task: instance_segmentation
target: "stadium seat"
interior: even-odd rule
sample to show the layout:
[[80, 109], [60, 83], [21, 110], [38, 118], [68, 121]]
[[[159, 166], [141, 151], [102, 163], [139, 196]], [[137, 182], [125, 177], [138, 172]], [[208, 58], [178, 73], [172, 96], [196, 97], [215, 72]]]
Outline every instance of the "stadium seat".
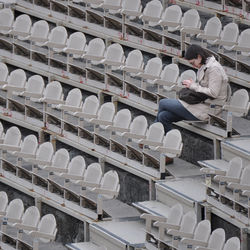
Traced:
[[4, 85], [7, 84], [7, 78], [9, 73], [7, 65], [4, 63], [0, 62], [0, 85]]
[[220, 39], [220, 35], [222, 30], [222, 24], [219, 18], [217, 17], [211, 17], [207, 22], [205, 26], [203, 31], [197, 35], [197, 38], [201, 38], [203, 44], [203, 40], [207, 40], [205, 41], [210, 44], [215, 44], [218, 38], [219, 39]]
[[157, 0], [153, 0], [149, 2], [148, 2], [145, 7], [142, 14], [139, 18], [143, 20], [144, 24], [144, 28], [146, 23], [148, 23], [149, 26], [156, 26], [160, 20], [162, 14], [163, 8], [161, 1]]
[[17, 127], [13, 126], [6, 131], [6, 132], [3, 143], [1, 145], [0, 143], [0, 148], [1, 150], [14, 151], [20, 150], [21, 137], [21, 133], [19, 129]]
[[2, 123], [0, 121], [0, 143], [1, 145], [4, 141], [4, 137], [5, 135]]
[[136, 17], [140, 16], [142, 8], [141, 3], [141, 1], [139, 0], [124, 0], [122, 3], [122, 7], [120, 13], [123, 15], [134, 17]]
[[183, 237], [180, 242], [185, 245], [188, 245], [189, 247], [192, 245], [197, 246], [202, 246], [206, 247], [208, 244], [209, 237], [211, 232], [211, 224], [209, 220], [202, 220], [202, 221], [198, 223], [194, 232], [193, 237], [189, 238]]
[[14, 16], [12, 10], [9, 8], [4, 8], [0, 10], [0, 33], [5, 34], [6, 34], [12, 29], [14, 20]]
[[[32, 42], [35, 42], [36, 45], [41, 46], [46, 42], [48, 41], [49, 30], [49, 26], [48, 22], [44, 20], [41, 20], [34, 23], [31, 29], [31, 33], [28, 39]], [[32, 49], [32, 43], [31, 44], [31, 51]]]
[[191, 9], [187, 11], [186, 11], [183, 16], [181, 20], [181, 27], [180, 31], [185, 33], [188, 34], [199, 34], [200, 32], [201, 23], [199, 14], [197, 10], [195, 9]]
[[113, 14], [117, 12], [119, 9], [120, 11], [122, 1], [120, 0], [103, 0], [101, 4], [97, 7], [100, 7], [104, 9], [105, 10], [109, 10], [110, 13]]
[[0, 217], [5, 215], [6, 213], [6, 209], [8, 205], [8, 197], [6, 193], [7, 192], [1, 191], [0, 192]]
[[190, 80], [190, 79], [194, 81], [195, 83], [196, 79], [196, 74], [194, 70], [186, 70], [182, 72], [178, 80], [178, 86], [177, 85], [174, 89], [178, 90], [178, 87], [183, 87], [182, 86], [182, 82], [185, 80]]
[[[237, 45], [236, 45], [232, 48], [238, 52], [238, 53], [236, 54], [241, 53], [242, 56], [249, 56], [250, 54], [250, 47], [249, 43], [250, 35], [250, 28], [243, 30], [240, 34], [239, 36]], [[239, 59], [239, 56], [238, 57]]]
[[232, 237], [228, 239], [225, 244], [223, 250], [240, 250], [240, 241], [238, 237]]
[[92, 39], [88, 44], [86, 49], [86, 53], [83, 56], [84, 59], [89, 60], [94, 64], [99, 62], [100, 60], [104, 59], [105, 45], [103, 40], [99, 38], [94, 38], [96, 39]]
[[197, 250], [208, 250], [212, 249], [217, 250], [222, 250], [225, 242], [225, 232], [223, 228], [216, 228], [211, 234], [209, 238], [208, 244], [207, 247], [198, 246], [194, 249]]

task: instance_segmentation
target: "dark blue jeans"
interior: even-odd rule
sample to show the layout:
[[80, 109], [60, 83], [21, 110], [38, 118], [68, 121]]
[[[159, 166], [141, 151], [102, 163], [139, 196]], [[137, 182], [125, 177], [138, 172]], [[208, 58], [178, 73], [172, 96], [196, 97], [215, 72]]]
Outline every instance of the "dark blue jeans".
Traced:
[[166, 133], [172, 129], [172, 123], [175, 122], [183, 120], [197, 121], [198, 119], [191, 113], [176, 99], [169, 99], [165, 98], [165, 99], [160, 100], [159, 105], [157, 116], [155, 121], [157, 122], [161, 122], [163, 124], [165, 132]]

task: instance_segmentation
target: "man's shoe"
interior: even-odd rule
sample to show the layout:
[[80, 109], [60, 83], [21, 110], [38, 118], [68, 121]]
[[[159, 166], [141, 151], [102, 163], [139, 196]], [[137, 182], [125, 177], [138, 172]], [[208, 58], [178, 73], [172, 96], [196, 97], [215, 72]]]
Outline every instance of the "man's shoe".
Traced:
[[166, 156], [165, 160], [165, 164], [168, 165], [173, 163], [174, 162], [173, 158], [168, 157]]

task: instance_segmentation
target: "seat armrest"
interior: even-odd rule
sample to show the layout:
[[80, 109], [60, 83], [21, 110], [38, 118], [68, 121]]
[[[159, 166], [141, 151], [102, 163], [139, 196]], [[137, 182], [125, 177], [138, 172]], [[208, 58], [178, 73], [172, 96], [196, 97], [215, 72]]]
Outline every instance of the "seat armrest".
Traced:
[[51, 240], [55, 240], [55, 235], [43, 233], [38, 231], [32, 231], [27, 234], [35, 238], [42, 238]]
[[112, 122], [103, 120], [95, 119], [97, 118], [93, 118], [89, 120], [89, 122], [100, 125], [111, 125], [114, 123]]
[[205, 168], [201, 168], [200, 171], [205, 174], [210, 174], [224, 176], [226, 175], [226, 171], [213, 169]]
[[152, 141], [145, 139], [140, 139], [138, 143], [151, 146], [161, 147], [163, 144], [162, 142], [158, 142]]
[[205, 247], [208, 245], [207, 242], [202, 241], [188, 238], [183, 238], [182, 240], [181, 238], [181, 243], [191, 245], [197, 245]]
[[124, 134], [123, 132], [121, 136], [129, 138], [140, 139], [144, 139], [147, 137], [145, 135], [141, 135], [135, 134], [128, 132], [124, 132]]
[[193, 236], [193, 234], [180, 231], [174, 229], [170, 229], [166, 232], [169, 234], [173, 236], [177, 236], [181, 237], [192, 238]]
[[223, 181], [229, 182], [233, 182], [237, 183], [241, 180], [239, 178], [224, 176], [216, 175], [214, 178], [215, 180], [225, 182]]
[[92, 192], [104, 195], [109, 195], [118, 196], [119, 192], [112, 190], [105, 189], [94, 187], [95, 188], [91, 189]]
[[179, 230], [180, 226], [179, 225], [175, 225], [164, 222], [156, 221], [153, 225], [156, 227], [162, 228], [170, 230], [170, 229]]
[[42, 169], [52, 172], [65, 173], [69, 170], [66, 168], [67, 169], [61, 168], [60, 168], [52, 166], [46, 166]]

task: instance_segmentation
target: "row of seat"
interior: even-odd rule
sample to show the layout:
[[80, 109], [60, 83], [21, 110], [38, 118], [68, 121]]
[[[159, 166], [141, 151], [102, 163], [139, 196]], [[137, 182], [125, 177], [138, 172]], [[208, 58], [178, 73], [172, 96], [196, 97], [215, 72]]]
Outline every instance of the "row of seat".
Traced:
[[[200, 171], [205, 174], [205, 179], [207, 190], [207, 194], [211, 196], [211, 190], [218, 195], [218, 200], [226, 204], [225, 200], [228, 200], [227, 204], [231, 207], [232, 200], [236, 204], [240, 205], [243, 208], [248, 208], [246, 212], [244, 213], [247, 218], [250, 216], [249, 211], [250, 184], [249, 185], [250, 171], [250, 165], [245, 166], [242, 161], [241, 157], [234, 157], [228, 162], [216, 169], [204, 167], [203, 163], [199, 163], [203, 166]], [[234, 205], [233, 209], [244, 211], [245, 210], [240, 208]]]
[[[34, 239], [38, 239], [44, 243], [48, 243], [51, 241], [55, 240], [57, 232], [57, 227], [56, 220], [53, 214], [47, 214], [40, 218], [40, 212], [37, 207], [33, 206], [27, 208], [24, 213], [24, 207], [22, 199], [13, 199], [8, 205], [8, 197], [5, 191], [0, 191], [0, 220], [2, 221], [1, 232], [1, 240], [4, 242], [10, 239], [16, 243], [15, 247], [17, 250], [20, 244], [28, 244], [23, 239], [23, 233], [30, 236]], [[38, 241], [33, 240], [33, 244], [32, 249], [38, 250]], [[15, 232], [8, 230], [8, 226], [16, 229]]]
[[182, 205], [178, 203], [173, 205], [168, 212], [166, 217], [150, 214], [143, 213], [140, 217], [146, 220], [146, 248], [148, 244], [149, 245], [148, 249], [151, 249], [150, 245], [156, 247], [153, 249], [161, 249], [164, 247], [170, 247], [173, 249], [184, 249], [189, 248], [198, 250], [213, 249], [219, 250], [240, 249], [240, 242], [239, 238], [235, 237], [230, 238], [225, 242], [225, 233], [224, 229], [220, 228], [216, 229], [211, 234], [211, 225], [209, 220], [203, 220], [198, 223], [194, 211], [190, 211], [184, 214]]

